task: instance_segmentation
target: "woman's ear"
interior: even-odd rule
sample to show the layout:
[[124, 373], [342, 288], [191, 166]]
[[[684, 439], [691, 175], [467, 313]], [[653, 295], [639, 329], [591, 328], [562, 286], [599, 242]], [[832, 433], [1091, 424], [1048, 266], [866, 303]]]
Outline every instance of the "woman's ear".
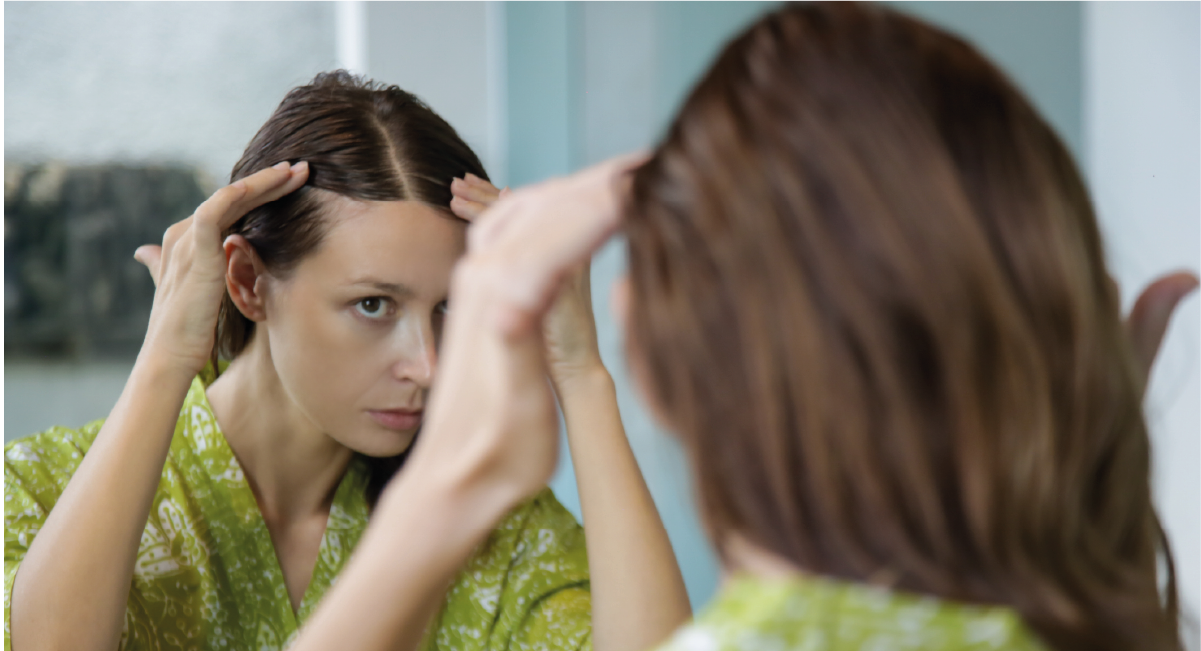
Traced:
[[251, 244], [241, 235], [234, 234], [227, 237], [223, 245], [227, 261], [226, 280], [227, 290], [234, 304], [242, 314], [252, 321], [259, 322], [266, 318], [265, 299], [263, 292], [265, 284], [258, 282], [265, 277], [265, 267]]

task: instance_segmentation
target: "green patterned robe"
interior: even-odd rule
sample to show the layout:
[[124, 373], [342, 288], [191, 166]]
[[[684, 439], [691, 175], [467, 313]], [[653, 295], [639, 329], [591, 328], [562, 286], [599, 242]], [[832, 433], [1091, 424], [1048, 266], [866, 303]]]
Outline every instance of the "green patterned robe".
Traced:
[[[196, 378], [185, 400], [137, 555], [120, 648], [129, 650], [218, 649], [267, 651], [287, 647], [344, 565], [367, 525], [366, 468], [354, 462], [337, 488], [313, 574], [298, 611], [293, 611], [269, 533], [243, 472], [219, 429], [205, 394], [206, 381]], [[507, 515], [459, 574], [422, 643], [422, 650], [578, 649], [591, 647], [590, 588], [583, 529], [547, 489]], [[77, 429], [55, 428], [5, 445], [5, 516], [4, 649], [10, 651], [10, 597], [21, 560], [99, 431], [102, 420]]]
[[659, 651], [1045, 651], [1045, 647], [1032, 634], [1013, 610], [1002, 607], [971, 606], [930, 597], [890, 591], [862, 584], [812, 577], [769, 579], [740, 575], [734, 577], [692, 623], [680, 629]]

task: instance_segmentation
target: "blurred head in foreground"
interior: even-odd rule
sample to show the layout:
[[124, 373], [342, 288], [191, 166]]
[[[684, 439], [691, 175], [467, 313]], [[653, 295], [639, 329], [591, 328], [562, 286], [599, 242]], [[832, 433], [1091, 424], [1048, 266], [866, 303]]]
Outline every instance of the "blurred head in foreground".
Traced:
[[[1151, 501], [1149, 439], [1141, 408], [1142, 383], [1120, 317], [1119, 298], [1107, 274], [1099, 231], [1084, 184], [1063, 143], [1004, 74], [964, 41], [884, 7], [840, 4], [788, 6], [760, 20], [730, 44], [691, 94], [649, 163], [636, 172], [627, 218], [630, 294], [627, 346], [653, 405], [690, 451], [706, 523], [721, 553], [731, 536], [740, 536], [807, 571], [974, 603], [1011, 605], [1053, 649], [1165, 649], [1179, 646], [1171, 555]], [[1166, 599], [1162, 601], [1156, 567], [1167, 560]]]

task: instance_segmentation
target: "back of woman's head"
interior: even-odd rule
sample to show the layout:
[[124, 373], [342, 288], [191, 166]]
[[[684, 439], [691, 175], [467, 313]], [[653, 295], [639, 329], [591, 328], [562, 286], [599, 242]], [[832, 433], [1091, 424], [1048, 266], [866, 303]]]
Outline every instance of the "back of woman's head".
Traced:
[[[312, 83], [292, 89], [252, 140], [231, 173], [231, 183], [282, 161], [309, 163], [309, 178], [303, 188], [248, 213], [226, 233], [243, 235], [272, 274], [284, 275], [320, 244], [331, 210], [341, 198], [365, 201], [417, 201], [445, 211], [448, 219], [456, 219], [450, 211], [451, 179], [469, 173], [488, 179], [480, 161], [450, 125], [416, 97], [400, 88], [367, 81], [341, 70], [317, 75]], [[253, 323], [239, 312], [227, 294], [222, 307], [214, 359], [219, 355], [232, 359], [245, 348], [253, 332]]]
[[961, 40], [879, 5], [791, 5], [767, 16], [730, 43], [688, 99], [654, 156], [635, 176], [627, 226], [632, 294], [629, 346], [645, 367], [651, 396], [691, 452], [705, 519], [718, 546], [731, 531], [791, 560], [805, 570], [965, 601], [1010, 605], [1055, 649], [1162, 649], [1178, 647], [1174, 580], [1160, 601], [1157, 558], [1171, 559], [1150, 498], [1148, 437], [1141, 409], [1142, 383], [1120, 320], [1118, 296], [1107, 275], [1098, 228], [1081, 177], [1060, 140], [1001, 72]]

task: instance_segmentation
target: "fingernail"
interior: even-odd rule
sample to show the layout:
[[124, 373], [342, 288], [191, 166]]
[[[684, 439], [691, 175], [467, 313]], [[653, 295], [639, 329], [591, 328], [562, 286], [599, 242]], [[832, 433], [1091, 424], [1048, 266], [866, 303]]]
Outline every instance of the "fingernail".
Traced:
[[301, 161], [291, 166], [291, 172], [296, 173], [302, 172], [308, 168], [308, 164], [307, 161]]
[[273, 166], [274, 169], [281, 170], [286, 170], [290, 168], [290, 163], [286, 161], [282, 161]]

